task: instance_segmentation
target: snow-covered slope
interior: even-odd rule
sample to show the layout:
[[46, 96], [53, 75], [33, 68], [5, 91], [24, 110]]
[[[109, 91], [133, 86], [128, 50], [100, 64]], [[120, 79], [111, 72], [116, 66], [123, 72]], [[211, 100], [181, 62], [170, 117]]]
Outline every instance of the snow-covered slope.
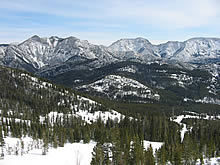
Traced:
[[174, 52], [172, 57], [169, 58], [174, 59], [179, 61], [190, 62], [204, 62], [205, 59], [213, 59], [220, 58], [220, 39], [216, 38], [193, 38], [181, 43], [183, 45], [178, 49], [177, 49], [175, 53]]
[[159, 58], [159, 54], [157, 52], [157, 47], [151, 44], [147, 39], [141, 38], [137, 38], [133, 39], [121, 39], [115, 42], [107, 48], [111, 51], [116, 54], [120, 59], [127, 60], [131, 60], [140, 61], [142, 60], [147, 61], [151, 61]]
[[200, 62], [204, 63], [206, 58], [207, 59], [219, 59], [220, 57], [220, 39], [218, 38], [193, 38], [183, 42], [174, 41], [170, 41], [166, 43], [158, 45], [154, 45], [150, 43], [147, 39], [139, 38], [135, 38], [137, 39], [122, 39], [115, 42], [107, 48], [113, 52], [115, 52], [120, 56], [118, 57], [122, 58], [126, 60], [131, 59], [136, 59], [147, 61], [156, 60], [154, 59], [174, 60], [182, 62]]
[[[96, 143], [91, 141], [91, 142], [86, 144], [80, 143], [65, 144], [65, 146], [64, 147], [54, 148], [49, 148], [49, 151], [47, 155], [42, 155], [42, 142], [31, 139], [26, 137], [21, 139], [16, 138], [9, 138], [9, 137], [5, 139], [6, 145], [9, 148], [5, 149], [7, 150], [11, 147], [11, 155], [6, 152], [4, 159], [0, 160], [0, 164], [3, 165], [10, 165], [15, 164], [30, 165], [28, 164], [37, 165], [41, 164], [44, 165], [48, 164], [59, 165], [76, 165], [78, 164], [89, 165], [92, 159], [92, 153], [93, 149], [96, 144]], [[21, 142], [21, 140], [24, 142], [24, 149], [21, 151], [19, 146]], [[18, 154], [13, 153], [16, 151], [16, 145], [18, 149]], [[39, 147], [35, 148], [38, 144]]]
[[[4, 65], [17, 68], [24, 69], [29, 71], [38, 70], [44, 67], [48, 68], [46, 69], [54, 68], [63, 67], [66, 61], [71, 61], [72, 58], [79, 57], [89, 60], [93, 59], [99, 61], [99, 65], [94, 67], [99, 67], [103, 65], [103, 64], [107, 64], [113, 62], [117, 59], [103, 46], [92, 45], [87, 41], [81, 40], [77, 38], [73, 37], [64, 38], [64, 39], [54, 36], [47, 38], [41, 38], [35, 35], [22, 43], [15, 45], [10, 45], [6, 47], [0, 46], [0, 60], [3, 61]], [[33, 70], [27, 69], [23, 65], [28, 65]]]
[[[87, 68], [98, 68], [118, 61], [127, 60], [142, 62], [147, 62], [157, 60], [175, 60], [181, 62], [194, 62], [205, 63], [205, 60], [219, 60], [220, 56], [220, 39], [216, 38], [193, 38], [183, 42], [173, 41], [158, 45], [151, 44], [148, 40], [143, 38], [125, 39], [121, 39], [115, 42], [111, 45], [109, 47], [94, 45], [85, 40], [81, 40], [75, 37], [61, 38], [54, 36], [47, 38], [41, 38], [35, 35], [22, 43], [15, 45], [12, 44], [8, 45], [0, 45], [0, 62], [7, 66], [23, 69], [34, 72], [43, 68], [42, 74], [46, 74], [54, 72], [62, 73], [71, 70], [71, 66], [79, 65], [81, 66], [73, 68], [73, 70], [79, 70]], [[84, 63], [89, 63], [85, 67]]]
[[[62, 92], [57, 92], [59, 91], [54, 90], [60, 97], [64, 96], [56, 103], [59, 107], [66, 106], [66, 101], [68, 102], [68, 106], [70, 107], [71, 112], [66, 114], [55, 112], [51, 112], [44, 117], [44, 116], [41, 117], [41, 121], [43, 122], [45, 118], [45, 117], [49, 119], [50, 124], [53, 125], [53, 120], [51, 119], [61, 118], [65, 119], [63, 118], [72, 117], [70, 116], [79, 118], [83, 120], [87, 123], [90, 124], [100, 119], [101, 119], [105, 124], [108, 119], [111, 119], [117, 122], [120, 122], [120, 119], [125, 117], [125, 116], [113, 110], [103, 111], [93, 111], [92, 108], [94, 106], [101, 106], [100, 104], [90, 99], [71, 93], [70, 92], [66, 90]], [[42, 81], [35, 77], [33, 77], [27, 74], [22, 73], [20, 76], [20, 79], [27, 81], [28, 79], [28, 83], [33, 87], [39, 89], [43, 89], [45, 88], [49, 90], [51, 90], [58, 88], [54, 85], [50, 83]], [[74, 98], [78, 100], [78, 105], [73, 102]], [[84, 106], [84, 104], [88, 104], [87, 108], [79, 108]], [[66, 100], [67, 95], [68, 96], [68, 100]], [[43, 96], [41, 96], [41, 99], [43, 99]]]
[[[7, 82], [8, 86], [13, 89], [16, 94], [22, 93], [24, 94], [23, 98], [27, 97], [29, 102], [31, 102], [33, 95], [37, 98], [43, 102], [40, 104], [51, 104], [49, 103], [51, 100], [54, 107], [47, 114], [41, 115], [40, 119], [43, 122], [45, 118], [49, 119], [49, 123], [52, 125], [54, 124], [52, 119], [61, 118], [62, 120], [67, 118], [72, 117], [80, 119], [86, 123], [90, 124], [100, 119], [105, 123], [109, 119], [113, 120], [116, 122], [120, 122], [120, 119], [123, 119], [125, 116], [113, 110], [104, 107], [100, 104], [92, 100], [74, 93], [73, 91], [61, 88], [56, 85], [42, 80], [29, 74], [16, 71], [9, 69], [11, 68], [6, 68], [0, 67], [0, 74], [2, 78], [0, 80], [0, 87]], [[0, 118], [0, 123], [6, 121], [6, 119], [9, 120], [14, 117], [16, 113], [14, 109], [17, 109], [11, 105], [12, 106], [11, 111], [8, 112], [7, 118], [3, 118], [2, 122]], [[19, 114], [20, 118], [16, 117], [16, 121], [20, 122], [20, 120], [24, 117], [22, 113]], [[65, 109], [65, 107], [68, 107], [68, 110], [63, 112], [61, 111], [55, 111], [55, 109]], [[0, 108], [0, 114], [4, 113]], [[26, 122], [30, 122], [29, 118]], [[8, 81], [8, 79], [12, 80], [9, 82]], [[0, 91], [3, 93], [6, 91]], [[43, 101], [48, 100], [45, 102]]]
[[149, 101], [149, 99], [155, 100], [159, 100], [160, 99], [160, 95], [156, 92], [154, 91], [150, 88], [146, 86], [135, 80], [117, 75], [109, 75], [103, 78], [88, 85], [84, 85], [77, 88], [78, 90], [92, 92], [96, 92], [100, 94], [101, 95], [103, 95], [113, 99], [122, 99], [128, 97], [134, 97], [139, 98], [143, 101]]
[[166, 59], [171, 57], [179, 50], [184, 46], [184, 44], [180, 42], [176, 41], [170, 41], [164, 44], [158, 45], [159, 49], [159, 53], [162, 58], [166, 58]]
[[9, 46], [7, 45], [0, 45], [0, 60], [5, 56], [5, 52], [7, 47]]
[[41, 38], [38, 36], [34, 36], [29, 39], [18, 45], [18, 49], [19, 49], [22, 51], [23, 57], [28, 63], [33, 64], [34, 67], [38, 69], [46, 65], [48, 60], [49, 60], [48, 53], [49, 55], [50, 51], [53, 47], [49, 39], [45, 38]]
[[109, 50], [110, 49], [116, 52], [119, 51], [121, 52], [126, 51], [135, 51], [137, 52], [144, 47], [150, 46], [151, 44], [147, 39], [141, 38], [137, 38], [133, 39], [121, 39], [115, 42], [111, 45], [109, 46]]

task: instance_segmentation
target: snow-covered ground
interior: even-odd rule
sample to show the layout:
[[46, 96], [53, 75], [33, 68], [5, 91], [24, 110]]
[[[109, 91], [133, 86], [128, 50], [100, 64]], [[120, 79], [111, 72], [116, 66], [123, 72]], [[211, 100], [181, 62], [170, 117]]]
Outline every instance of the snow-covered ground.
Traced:
[[190, 84], [191, 84], [193, 80], [193, 77], [189, 76], [185, 74], [172, 74], [171, 73], [170, 78], [175, 79], [177, 80], [177, 84], [182, 87], [184, 88], [185, 86], [183, 85]]
[[[204, 165], [220, 165], [220, 157], [216, 158], [210, 158], [210, 160], [206, 159], [204, 159]], [[197, 165], [201, 165], [200, 161], [198, 160], [199, 161], [195, 164]]]
[[150, 146], [150, 144], [152, 148], [154, 153], [161, 148], [164, 143], [162, 142], [153, 142], [144, 140], [144, 147], [146, 151]]
[[[91, 141], [91, 142], [87, 144], [83, 144], [82, 142], [78, 143], [71, 143], [73, 144], [68, 143], [64, 145], [64, 147], [53, 148], [49, 148], [49, 150], [47, 154], [46, 155], [42, 155], [42, 141], [34, 141], [32, 138], [28, 137], [20, 138], [22, 139], [16, 138], [12, 138], [8, 137], [4, 139], [5, 141], [7, 150], [11, 149], [10, 155], [9, 153], [5, 148], [4, 153], [5, 154], [4, 159], [0, 160], [0, 164], [3, 165], [11, 165], [16, 164], [21, 165], [19, 164], [26, 165], [39, 165], [39, 164], [43, 165], [47, 164], [60, 165], [89, 165], [92, 159], [92, 151], [96, 144], [96, 142]], [[144, 141], [144, 147], [146, 151], [150, 145], [152, 146], [154, 153], [164, 144], [162, 142], [158, 142]], [[24, 145], [23, 150], [21, 146], [21, 145], [22, 141]], [[16, 147], [18, 151], [17, 154], [15, 153]]]
[[[195, 100], [195, 102], [205, 103], [210, 104], [215, 104], [220, 105], [220, 100], [215, 98], [207, 97], [205, 97], [202, 99]], [[210, 92], [210, 91], [209, 90], [209, 92]]]
[[[113, 110], [105, 111], [97, 111], [93, 112], [93, 113], [86, 110], [80, 110], [77, 112], [74, 113], [76, 114], [66, 114], [55, 112], [50, 112], [48, 115], [50, 123], [53, 125], [53, 120], [55, 120], [57, 118], [61, 118], [62, 121], [65, 117], [69, 116], [77, 117], [77, 118], [79, 117], [84, 121], [89, 124], [92, 124], [92, 122], [96, 122], [99, 118], [100, 119], [105, 123], [106, 123], [108, 119], [114, 120], [116, 122], [120, 122], [120, 120], [125, 118], [125, 116], [118, 112]], [[45, 117], [41, 116], [40, 117], [40, 121], [43, 122], [45, 121]], [[131, 120], [134, 118], [130, 117], [128, 118]]]
[[[50, 148], [48, 153], [46, 154], [48, 155], [42, 155], [42, 149], [34, 149], [29, 151], [29, 152], [22, 155], [21, 154], [17, 155], [13, 154], [10, 155], [6, 154], [3, 160], [0, 159], [0, 164], [3, 165], [11, 165], [15, 164], [20, 165], [47, 165], [51, 164], [56, 165], [89, 165], [92, 159], [92, 153], [93, 149], [96, 144], [95, 142], [91, 142], [87, 144], [79, 143], [74, 143], [70, 144], [68, 143], [63, 147], [58, 147], [57, 149], [53, 148]], [[14, 143], [19, 143], [19, 139], [13, 138], [7, 138], [7, 142], [5, 143], [10, 142], [12, 146], [13, 144]]]
[[132, 73], [136, 73], [137, 68], [133, 65], [129, 66], [128, 66], [117, 69], [119, 71]]
[[[35, 141], [31, 138], [27, 137], [20, 139], [16, 138], [11, 138], [7, 137], [6, 139], [5, 137], [6, 148], [12, 147], [12, 151], [16, 150], [15, 149], [17, 145], [19, 149], [17, 156], [14, 152], [9, 153], [5, 151], [5, 155], [4, 159], [0, 159], [0, 165], [11, 165], [15, 164], [22, 165], [47, 165], [51, 164], [56, 165], [90, 165], [91, 159], [92, 161], [92, 156], [93, 148], [95, 147], [96, 143], [97, 142], [91, 141], [90, 143], [84, 144], [82, 142], [78, 143], [71, 143], [73, 144], [68, 143], [64, 145], [64, 147], [53, 148], [49, 148], [49, 150], [47, 154], [46, 155], [42, 155], [42, 141]], [[150, 145], [152, 146], [154, 154], [164, 143], [162, 142], [158, 142], [144, 141], [144, 147], [146, 151]], [[220, 157], [218, 158], [204, 159], [205, 165], [219, 165], [220, 163]], [[21, 156], [21, 140], [24, 142], [24, 148], [23, 153]], [[199, 161], [198, 159], [198, 163], [195, 165], [200, 165]]]

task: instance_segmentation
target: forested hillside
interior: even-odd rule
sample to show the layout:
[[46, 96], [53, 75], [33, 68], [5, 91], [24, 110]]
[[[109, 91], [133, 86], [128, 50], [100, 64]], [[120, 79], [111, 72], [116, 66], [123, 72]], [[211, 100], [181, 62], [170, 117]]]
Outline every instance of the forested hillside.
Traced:
[[[117, 165], [137, 165], [144, 164], [148, 165], [159, 164], [163, 165], [168, 163], [173, 165], [190, 164], [201, 162], [208, 158], [220, 156], [220, 111], [207, 111], [210, 114], [204, 113], [195, 113], [176, 110], [170, 106], [170, 114], [165, 111], [156, 111], [151, 107], [145, 108], [144, 104], [137, 106], [133, 104], [114, 102], [93, 98], [97, 101], [84, 97], [70, 89], [59, 86], [33, 76], [26, 72], [4, 67], [0, 67], [0, 108], [1, 112], [0, 127], [0, 155], [3, 160], [6, 155], [21, 155], [26, 154], [36, 147], [42, 149], [42, 154], [45, 155], [53, 148], [62, 147], [68, 143], [80, 142], [87, 143], [91, 141], [97, 142], [93, 152], [92, 165], [102, 164]], [[147, 141], [154, 142], [161, 142], [163, 146], [154, 152], [152, 147], [145, 148], [144, 145]], [[5, 142], [9, 138], [16, 138], [20, 139], [17, 146], [11, 146]], [[24, 139], [28, 137], [34, 142], [27, 145]], [[161, 106], [163, 109], [163, 105], [155, 104], [154, 107]]]

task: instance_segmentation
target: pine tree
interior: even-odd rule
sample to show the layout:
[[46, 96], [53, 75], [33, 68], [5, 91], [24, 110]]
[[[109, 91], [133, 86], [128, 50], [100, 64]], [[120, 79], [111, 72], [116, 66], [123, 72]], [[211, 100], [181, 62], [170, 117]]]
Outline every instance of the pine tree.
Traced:
[[0, 143], [1, 151], [0, 158], [3, 159], [4, 157], [4, 148], [5, 144], [4, 139], [2, 133], [2, 126], [0, 126]]
[[184, 165], [191, 165], [193, 161], [193, 146], [192, 139], [191, 139], [189, 134], [187, 132], [184, 136], [183, 147], [183, 157]]
[[103, 165], [104, 159], [104, 152], [101, 144], [99, 143], [97, 143], [93, 150], [92, 155], [93, 155], [91, 163], [91, 165]]
[[139, 138], [138, 136], [134, 136], [133, 139], [131, 147], [131, 153], [130, 164], [139, 165], [144, 163], [144, 154], [143, 143]]
[[104, 158], [104, 162], [102, 162], [106, 165], [110, 165], [111, 164], [110, 157], [109, 152], [110, 154], [109, 150], [110, 152], [110, 145], [107, 143], [103, 145]]
[[159, 165], [163, 165], [166, 164], [166, 159], [167, 161], [166, 156], [166, 152], [165, 145], [167, 144], [163, 145], [157, 153], [157, 161]]
[[48, 134], [45, 130], [43, 133], [43, 142], [42, 155], [46, 155], [48, 151], [48, 147], [49, 149], [48, 145], [49, 141], [48, 143]]
[[119, 164], [117, 165], [121, 164], [122, 156], [121, 158], [122, 153], [120, 145], [120, 134], [118, 128], [116, 130], [112, 132], [112, 145], [111, 149], [112, 153], [113, 164]]
[[181, 153], [180, 148], [178, 145], [175, 150], [174, 157], [174, 165], [182, 165], [181, 157]]
[[155, 165], [155, 158], [154, 158], [152, 146], [150, 145], [146, 152], [145, 153], [145, 164], [148, 165]]

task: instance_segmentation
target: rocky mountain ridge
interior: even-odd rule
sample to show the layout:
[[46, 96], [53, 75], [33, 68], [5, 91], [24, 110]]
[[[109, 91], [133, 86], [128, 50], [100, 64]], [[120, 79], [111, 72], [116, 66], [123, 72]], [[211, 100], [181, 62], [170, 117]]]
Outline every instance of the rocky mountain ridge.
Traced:
[[[121, 39], [115, 42], [111, 45], [107, 47], [105, 46], [94, 45], [85, 40], [81, 40], [74, 37], [62, 38], [54, 36], [47, 38], [41, 38], [36, 35], [17, 45], [11, 44], [0, 45], [0, 60], [2, 65], [24, 69], [32, 72], [41, 71], [45, 72], [52, 69], [59, 70], [59, 67], [63, 68], [66, 64], [70, 63], [75, 65], [77, 61], [90, 61], [88, 67], [92, 69], [101, 67], [113, 63], [121, 61], [135, 61], [145, 63], [157, 60], [168, 61], [174, 61], [190, 63], [201, 63], [220, 62], [220, 39], [216, 38], [193, 38], [183, 42], [173, 41], [158, 45], [153, 45], [148, 40], [143, 38], [127, 39]], [[81, 70], [80, 66], [79, 68], [74, 68]]]

